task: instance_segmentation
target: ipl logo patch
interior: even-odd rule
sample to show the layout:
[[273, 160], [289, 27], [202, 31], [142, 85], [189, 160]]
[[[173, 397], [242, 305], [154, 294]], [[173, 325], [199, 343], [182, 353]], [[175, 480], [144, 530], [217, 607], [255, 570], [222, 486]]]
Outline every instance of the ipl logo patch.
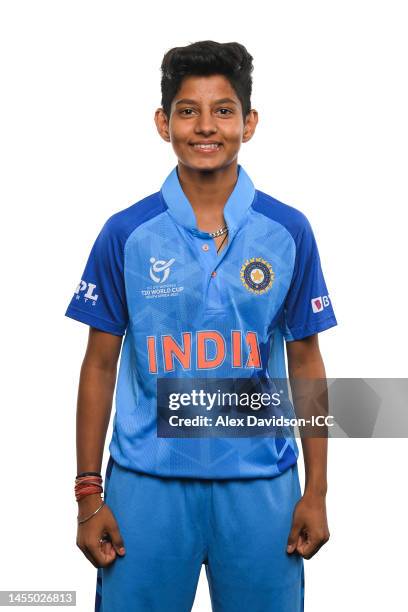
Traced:
[[242, 265], [240, 274], [241, 280], [246, 289], [251, 292], [257, 294], [262, 294], [268, 291], [272, 286], [275, 276], [275, 275], [270, 264], [262, 258], [258, 257], [246, 260], [244, 264]]

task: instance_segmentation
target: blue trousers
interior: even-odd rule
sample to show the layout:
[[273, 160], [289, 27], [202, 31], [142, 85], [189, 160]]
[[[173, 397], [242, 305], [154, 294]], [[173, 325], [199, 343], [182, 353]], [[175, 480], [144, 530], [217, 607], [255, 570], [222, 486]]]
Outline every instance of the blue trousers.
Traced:
[[275, 478], [212, 480], [156, 477], [132, 471], [119, 466], [110, 456], [105, 477], [105, 499], [116, 519], [126, 548], [126, 556], [116, 558], [110, 566], [97, 569], [95, 612], [191, 612], [202, 564], [205, 565], [213, 612], [303, 612], [304, 570], [302, 557], [296, 553], [288, 556], [286, 548], [294, 506], [301, 496], [297, 464]]

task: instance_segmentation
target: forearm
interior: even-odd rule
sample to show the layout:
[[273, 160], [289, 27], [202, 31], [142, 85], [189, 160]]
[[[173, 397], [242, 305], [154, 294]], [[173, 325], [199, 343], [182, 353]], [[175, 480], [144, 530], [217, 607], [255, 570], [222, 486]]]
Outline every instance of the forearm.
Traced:
[[305, 467], [305, 493], [309, 493], [316, 495], [325, 496], [327, 492], [327, 438], [302, 438], [302, 444]]
[[[303, 359], [293, 359], [289, 364], [289, 377], [291, 384], [296, 416], [309, 418], [313, 415], [328, 415], [328, 404], [326, 375], [324, 365], [320, 353], [317, 349], [311, 358]], [[328, 449], [327, 426], [323, 425], [309, 430], [309, 435], [302, 436], [302, 444], [305, 467], [305, 493], [324, 496], [327, 491], [327, 453]], [[312, 382], [303, 384], [302, 380]]]
[[105, 368], [90, 364], [85, 359], [82, 365], [81, 370], [78, 393], [77, 414], [76, 424], [77, 468], [78, 473], [85, 471], [101, 472], [101, 468], [105, 441], [111, 413], [113, 396], [116, 378], [116, 368]]

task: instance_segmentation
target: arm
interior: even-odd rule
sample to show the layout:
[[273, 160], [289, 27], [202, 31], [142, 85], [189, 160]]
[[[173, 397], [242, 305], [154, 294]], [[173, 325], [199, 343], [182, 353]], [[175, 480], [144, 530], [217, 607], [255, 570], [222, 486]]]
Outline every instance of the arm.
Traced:
[[122, 341], [122, 337], [100, 331], [91, 327], [89, 331], [88, 343], [80, 374], [78, 394], [76, 429], [77, 449], [77, 472], [90, 471], [100, 471], [101, 467], [105, 440], [111, 413], [113, 395], [116, 379], [117, 363]]
[[[329, 538], [325, 501], [327, 489], [327, 428], [324, 428], [324, 437], [302, 437], [302, 444], [305, 466], [305, 488], [303, 496], [296, 506], [293, 517], [292, 526], [288, 541], [288, 552], [292, 554], [295, 550], [306, 559], [310, 559]], [[297, 379], [326, 379], [324, 364], [319, 350], [318, 333], [298, 341], [287, 342], [288, 370], [292, 388], [297, 387], [293, 382]], [[324, 396], [324, 409], [327, 414], [327, 394]], [[294, 393], [294, 406], [296, 411], [296, 393]]]
[[[90, 326], [87, 349], [81, 368], [78, 395], [76, 425], [77, 455], [77, 472], [92, 471], [100, 472], [107, 429], [109, 424], [116, 378], [117, 364], [123, 337], [100, 331]], [[106, 504], [100, 512], [78, 527], [77, 544], [91, 562], [97, 567], [107, 565], [113, 561], [123, 545], [116, 522], [109, 508]], [[78, 502], [78, 516], [82, 519], [89, 515], [101, 505], [102, 500], [100, 494], [93, 494], [85, 497]], [[99, 540], [105, 533], [109, 534], [112, 543], [100, 544]]]

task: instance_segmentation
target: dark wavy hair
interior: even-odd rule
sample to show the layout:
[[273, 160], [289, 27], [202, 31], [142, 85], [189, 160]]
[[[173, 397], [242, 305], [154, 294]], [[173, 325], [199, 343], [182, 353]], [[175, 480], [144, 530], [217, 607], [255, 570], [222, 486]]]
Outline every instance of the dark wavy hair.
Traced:
[[252, 76], [253, 66], [252, 62], [253, 58], [242, 44], [236, 42], [222, 43], [208, 40], [193, 43], [183, 47], [175, 47], [166, 52], [163, 58], [161, 66], [161, 87], [162, 97], [161, 104], [166, 115], [170, 117], [171, 104], [181, 85], [183, 78], [190, 76], [208, 76], [218, 74], [225, 76], [229, 81], [241, 103], [244, 120], [251, 108]]

